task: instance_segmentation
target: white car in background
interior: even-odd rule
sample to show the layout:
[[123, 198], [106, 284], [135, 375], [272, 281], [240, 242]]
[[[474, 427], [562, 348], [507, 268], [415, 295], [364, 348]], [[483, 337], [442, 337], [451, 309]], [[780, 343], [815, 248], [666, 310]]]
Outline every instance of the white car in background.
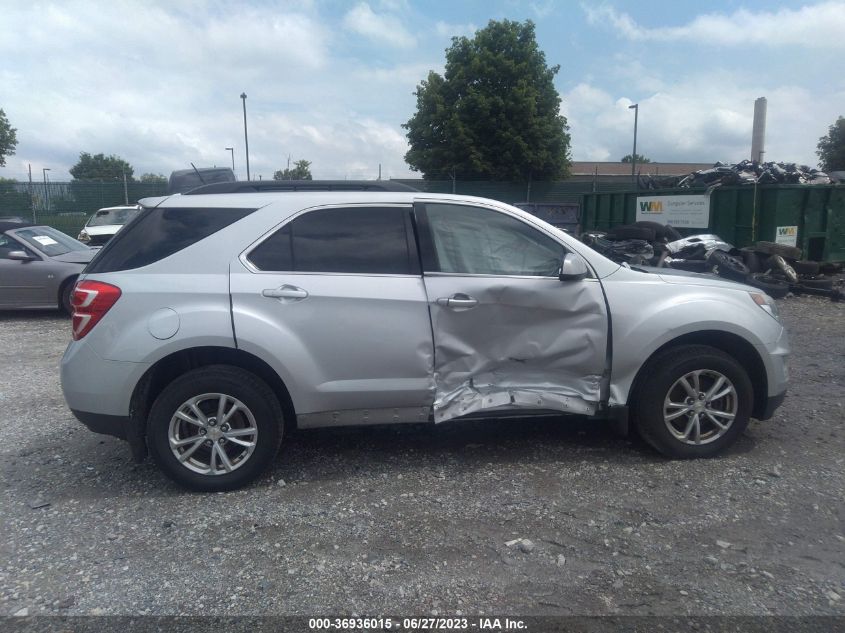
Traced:
[[103, 246], [130, 220], [136, 215], [139, 209], [139, 205], [119, 206], [103, 208], [94, 213], [79, 233], [77, 240], [91, 246]]

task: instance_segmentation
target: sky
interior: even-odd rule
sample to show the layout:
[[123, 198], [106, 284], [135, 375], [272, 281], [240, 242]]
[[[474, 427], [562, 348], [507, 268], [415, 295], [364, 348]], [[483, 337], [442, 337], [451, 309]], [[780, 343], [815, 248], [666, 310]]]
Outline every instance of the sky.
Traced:
[[0, 105], [17, 131], [18, 148], [0, 171], [0, 177], [26, 179], [29, 165], [39, 181], [47, 167], [51, 181], [65, 181], [80, 152], [115, 154], [132, 164], [136, 176], [198, 166], [231, 166], [229, 147], [233, 147], [237, 177], [246, 179], [242, 93], [246, 94], [251, 177], [269, 179], [290, 160], [309, 159], [314, 178], [356, 179], [387, 178], [420, 177], [403, 162], [408, 143], [402, 126], [415, 111], [414, 90], [431, 69], [442, 73], [452, 36], [469, 36], [492, 20], [532, 20], [548, 65], [561, 65], [555, 81], [570, 128], [572, 160], [618, 161], [632, 150], [634, 103], [639, 103], [638, 153], [660, 162], [735, 162], [749, 157], [754, 99], [768, 97], [766, 159], [817, 165], [816, 144], [839, 115], [845, 115], [845, 0], [800, 3], [763, 0], [654, 1], [378, 0], [217, 1], [211, 0], [49, 2], [0, 0]]

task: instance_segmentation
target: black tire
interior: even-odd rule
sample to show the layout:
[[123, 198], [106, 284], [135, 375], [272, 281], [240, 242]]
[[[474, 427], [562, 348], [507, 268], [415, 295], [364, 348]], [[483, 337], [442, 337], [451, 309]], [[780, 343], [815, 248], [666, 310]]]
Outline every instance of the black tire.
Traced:
[[[213, 365], [192, 370], [178, 377], [165, 387], [152, 406], [147, 423], [147, 440], [151, 454], [161, 469], [174, 481], [193, 490], [209, 492], [232, 490], [243, 486], [257, 478], [273, 460], [281, 443], [284, 424], [284, 416], [277, 397], [264, 381], [246, 370], [226, 365]], [[230, 472], [214, 475], [196, 472], [177, 458], [170, 447], [169, 432], [172, 418], [189, 399], [206, 394], [224, 394], [239, 401], [252, 416], [257, 433], [254, 440], [254, 451]], [[209, 464], [213, 464], [210, 455], [216, 448], [213, 444], [208, 448], [209, 440], [202, 440], [203, 444], [195, 450], [199, 460], [208, 452]], [[226, 449], [230, 459], [235, 459], [244, 449], [230, 439]], [[249, 427], [251, 422], [241, 410], [234, 414], [233, 427], [240, 417], [242, 429]], [[198, 403], [202, 410], [205, 400]], [[213, 407], [204, 413], [214, 413]], [[210, 436], [212, 431], [210, 427], [206, 427]], [[208, 398], [212, 405], [216, 400]], [[192, 457], [187, 462], [195, 462]]]
[[769, 258], [768, 263], [769, 267], [778, 269], [790, 283], [798, 283], [798, 275], [794, 268], [789, 264], [786, 261], [781, 255], [774, 255]]
[[764, 241], [756, 242], [755, 249], [756, 251], [770, 255], [779, 255], [785, 258], [796, 260], [801, 259], [801, 249], [796, 247]]
[[653, 230], [658, 241], [663, 240], [667, 242], [675, 241], [681, 239], [682, 237], [678, 231], [673, 227], [669, 225], [664, 225], [656, 222], [648, 221], [638, 221], [633, 224], [633, 226], [644, 228], [648, 228]]
[[763, 263], [760, 255], [756, 251], [746, 248], [742, 248], [742, 258], [750, 273], [757, 273], [763, 271]]
[[796, 261], [791, 264], [793, 268], [798, 275], [815, 275], [819, 273], [819, 263], [812, 261]]
[[726, 278], [738, 281], [744, 281], [749, 273], [749, 269], [740, 259], [720, 250], [713, 250], [707, 258], [707, 265], [716, 267], [719, 275]]
[[65, 281], [61, 287], [59, 303], [59, 309], [69, 316], [72, 315], [73, 308], [71, 304], [71, 295], [77, 279], [74, 277]]
[[[753, 389], [750, 379], [740, 363], [722, 351], [708, 346], [698, 345], [687, 345], [668, 349], [651, 359], [642, 371], [643, 379], [638, 382], [632, 409], [634, 420], [641, 437], [661, 453], [669, 457], [684, 459], [714, 456], [730, 446], [745, 429], [750, 418], [753, 402]], [[733, 403], [736, 408], [733, 420], [727, 426], [726, 431], [721, 431], [705, 417], [701, 423], [701, 438], [705, 443], [687, 443], [673, 435], [664, 419], [664, 399], [676, 400], [679, 388], [676, 383], [683, 377], [697, 370], [705, 370], [701, 378], [701, 388], [706, 391], [711, 385], [716, 373], [727, 379], [733, 387], [733, 396], [726, 396], [715, 403]], [[675, 424], [686, 425], [692, 414], [680, 415]]]
[[786, 297], [790, 290], [789, 284], [782, 280], [763, 273], [753, 273], [746, 278], [745, 283], [756, 288], [760, 289], [773, 298], [777, 299]]
[[834, 281], [832, 278], [821, 276], [809, 279], [800, 279], [797, 285], [800, 287], [802, 286], [808, 288], [826, 290], [832, 290], [834, 286]]
[[842, 263], [824, 262], [819, 263], [819, 273], [827, 275], [834, 275], [842, 271], [843, 267]]
[[636, 239], [645, 240], [650, 242], [655, 241], [655, 232], [653, 229], [640, 227], [631, 225], [623, 225], [612, 227], [608, 232], [607, 237], [611, 239], [618, 240]]

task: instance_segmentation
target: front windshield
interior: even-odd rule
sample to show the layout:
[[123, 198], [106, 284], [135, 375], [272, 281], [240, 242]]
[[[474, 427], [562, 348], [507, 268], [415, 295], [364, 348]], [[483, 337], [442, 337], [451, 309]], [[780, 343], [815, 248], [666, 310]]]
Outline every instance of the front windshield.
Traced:
[[121, 208], [119, 209], [104, 209], [96, 212], [87, 223], [87, 226], [91, 227], [109, 225], [121, 225], [125, 224], [137, 214], [138, 208]]
[[49, 256], [55, 256], [65, 254], [71, 251], [89, 251], [89, 247], [82, 243], [53, 228], [44, 226], [38, 227], [28, 227], [23, 229], [19, 229], [14, 232], [15, 236], [22, 239], [35, 249]]

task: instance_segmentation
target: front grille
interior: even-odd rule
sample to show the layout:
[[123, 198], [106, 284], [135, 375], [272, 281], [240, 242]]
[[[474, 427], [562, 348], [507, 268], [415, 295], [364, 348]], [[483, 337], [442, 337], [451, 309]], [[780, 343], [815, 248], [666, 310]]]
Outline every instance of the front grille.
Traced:
[[90, 246], [102, 246], [106, 244], [114, 235], [105, 234], [107, 235], [91, 235], [88, 244]]

